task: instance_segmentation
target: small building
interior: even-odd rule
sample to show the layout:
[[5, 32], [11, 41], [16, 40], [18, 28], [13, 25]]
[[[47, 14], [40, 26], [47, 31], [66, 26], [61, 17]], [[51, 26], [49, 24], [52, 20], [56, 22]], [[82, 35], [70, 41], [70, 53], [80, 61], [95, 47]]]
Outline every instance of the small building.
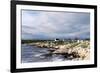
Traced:
[[60, 40], [56, 38], [54, 41], [60, 41]]
[[77, 40], [77, 43], [81, 42], [79, 41], [81, 40]]
[[61, 40], [64, 41], [65, 41], [65, 39]]
[[83, 42], [85, 40], [77, 40], [77, 43]]

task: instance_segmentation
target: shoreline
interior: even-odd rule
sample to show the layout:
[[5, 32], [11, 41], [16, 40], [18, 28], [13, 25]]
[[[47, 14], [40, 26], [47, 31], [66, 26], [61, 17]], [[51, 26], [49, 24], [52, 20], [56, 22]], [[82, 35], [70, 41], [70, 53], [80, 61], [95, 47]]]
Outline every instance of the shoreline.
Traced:
[[[48, 48], [51, 54], [64, 54], [66, 56], [70, 55], [68, 56], [74, 59], [85, 60], [89, 60], [90, 56], [90, 42], [89, 41], [85, 41], [83, 42], [78, 42], [77, 44], [77, 42], [69, 44], [53, 45], [53, 46], [46, 43], [36, 42], [38, 43], [27, 43], [32, 46], [36, 46], [42, 49], [43, 48]], [[83, 48], [82, 46], [83, 44]]]

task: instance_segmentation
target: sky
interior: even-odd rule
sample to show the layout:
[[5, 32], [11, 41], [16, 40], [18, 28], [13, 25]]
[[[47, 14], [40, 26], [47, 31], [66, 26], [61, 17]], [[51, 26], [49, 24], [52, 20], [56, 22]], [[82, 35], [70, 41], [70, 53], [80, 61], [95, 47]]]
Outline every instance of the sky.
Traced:
[[90, 13], [75, 12], [71, 12], [65, 11], [67, 12], [55, 11], [57, 12], [53, 11], [43, 11], [27, 10], [22, 10], [21, 13], [22, 30], [21, 35], [22, 35], [22, 39], [53, 39], [57, 38], [61, 39], [74, 38], [89, 38], [90, 36]]

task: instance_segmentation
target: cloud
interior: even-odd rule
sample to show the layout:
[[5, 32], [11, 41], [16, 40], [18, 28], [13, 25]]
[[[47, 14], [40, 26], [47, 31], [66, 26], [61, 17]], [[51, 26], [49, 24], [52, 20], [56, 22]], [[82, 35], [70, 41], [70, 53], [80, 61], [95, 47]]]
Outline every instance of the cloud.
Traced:
[[83, 38], [84, 36], [84, 38], [90, 36], [90, 14], [88, 13], [81, 13], [77, 12], [79, 13], [73, 12], [58, 12], [42, 11], [34, 11], [22, 10], [22, 39], [27, 39], [25, 38], [30, 39], [30, 38], [33, 39], [45, 39], [58, 38], [56, 37], [61, 38], [77, 37]]

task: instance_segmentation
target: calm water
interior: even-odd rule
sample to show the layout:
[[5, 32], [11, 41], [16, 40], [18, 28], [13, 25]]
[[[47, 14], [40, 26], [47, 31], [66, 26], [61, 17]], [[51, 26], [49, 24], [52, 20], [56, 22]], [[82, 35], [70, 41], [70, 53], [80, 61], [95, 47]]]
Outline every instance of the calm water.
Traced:
[[40, 48], [38, 47], [25, 44], [22, 44], [21, 57], [22, 60], [20, 61], [23, 63], [38, 62], [46, 62], [59, 61], [64, 61], [65, 59], [63, 55], [54, 54], [50, 54], [50, 52], [48, 48]]

